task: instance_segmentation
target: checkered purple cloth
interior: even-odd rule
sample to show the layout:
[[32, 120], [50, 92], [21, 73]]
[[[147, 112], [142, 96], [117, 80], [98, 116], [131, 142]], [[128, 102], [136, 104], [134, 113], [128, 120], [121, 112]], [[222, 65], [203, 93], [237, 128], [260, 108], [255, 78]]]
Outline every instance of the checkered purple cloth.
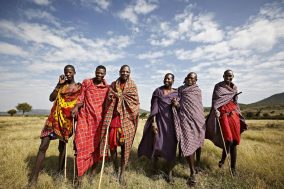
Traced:
[[177, 138], [180, 144], [182, 152], [185, 157], [191, 155], [200, 147], [201, 147], [204, 141], [205, 133], [205, 120], [203, 107], [202, 100], [201, 91], [197, 84], [190, 86], [182, 86], [178, 89], [180, 101], [180, 107], [178, 111], [179, 119], [180, 123], [176, 129]]

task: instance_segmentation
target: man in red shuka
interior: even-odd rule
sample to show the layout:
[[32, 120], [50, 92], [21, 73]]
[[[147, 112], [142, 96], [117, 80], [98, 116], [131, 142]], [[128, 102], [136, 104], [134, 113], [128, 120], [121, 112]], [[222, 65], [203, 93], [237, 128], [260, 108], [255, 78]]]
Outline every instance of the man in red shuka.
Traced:
[[223, 142], [221, 136], [220, 130], [218, 128], [218, 121], [215, 119], [219, 119], [219, 121], [224, 139], [227, 152], [231, 154], [231, 169], [234, 176], [236, 175], [236, 168], [237, 150], [236, 145], [240, 144], [240, 133], [247, 129], [247, 126], [244, 119], [241, 114], [237, 101], [237, 96], [238, 94], [236, 85], [232, 81], [234, 76], [232, 70], [226, 70], [223, 75], [224, 81], [217, 83], [214, 88], [212, 99], [212, 107], [210, 113], [206, 122], [206, 138], [210, 140], [217, 146], [223, 149], [222, 157], [219, 163], [219, 167], [222, 167], [225, 161], [226, 157], [226, 153]]
[[102, 124], [103, 110], [104, 104], [109, 87], [106, 82], [104, 78], [106, 74], [106, 68], [102, 65], [96, 67], [95, 78], [85, 79], [82, 84], [82, 91], [75, 106], [72, 111], [73, 116], [77, 115], [76, 116], [78, 120], [77, 125], [75, 136], [76, 155], [77, 170], [80, 183], [81, 178], [86, 171], [91, 167], [95, 168], [96, 163], [100, 160], [100, 148], [99, 150], [101, 128]]

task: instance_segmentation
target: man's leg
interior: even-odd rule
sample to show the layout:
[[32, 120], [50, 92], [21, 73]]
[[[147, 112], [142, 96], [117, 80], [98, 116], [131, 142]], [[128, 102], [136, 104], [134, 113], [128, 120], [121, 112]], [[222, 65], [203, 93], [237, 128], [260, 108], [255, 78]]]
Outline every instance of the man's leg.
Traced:
[[30, 184], [31, 183], [33, 184], [37, 182], [38, 177], [39, 173], [42, 168], [43, 161], [45, 157], [46, 151], [48, 149], [50, 141], [50, 139], [48, 136], [43, 138], [42, 137], [41, 142], [37, 156], [37, 157], [34, 169], [33, 170], [32, 175], [30, 180]]
[[125, 169], [125, 145], [122, 145], [121, 148], [121, 168], [119, 178], [119, 183], [123, 185], [125, 185], [124, 173]]
[[230, 149], [231, 157], [231, 170], [234, 177], [236, 174], [236, 166], [237, 152], [237, 146], [234, 144], [233, 143]]
[[[230, 151], [231, 142], [226, 142], [226, 152], [224, 148], [223, 147], [222, 155], [221, 159], [218, 164], [219, 167], [222, 168], [226, 159], [227, 155], [228, 155], [229, 155]], [[227, 154], [226, 153], [227, 150]]]
[[58, 171], [59, 173], [63, 172], [64, 168], [65, 159], [66, 147], [66, 143], [60, 140], [59, 139], [59, 144], [58, 148], [59, 152], [59, 160]]
[[195, 154], [196, 152], [196, 163], [195, 170], [197, 174], [200, 170], [201, 171], [200, 165], [201, 153], [201, 147], [200, 147], [196, 150]]
[[92, 177], [95, 176], [96, 172], [96, 170], [98, 163], [96, 162], [94, 163], [93, 164], [91, 168], [91, 173]]
[[158, 157], [154, 155], [153, 160], [153, 172], [154, 174], [158, 174], [159, 172], [158, 159]]
[[172, 174], [172, 171], [175, 165], [175, 162], [170, 162], [168, 165], [167, 175], [166, 180], [168, 183], [173, 183], [174, 181]]
[[187, 160], [189, 165], [190, 171], [190, 176], [187, 182], [188, 185], [194, 185], [196, 182], [195, 175], [194, 162], [194, 158], [195, 154], [193, 154], [191, 155], [186, 157]]
[[181, 144], [179, 142], [178, 149], [178, 158], [181, 162], [182, 158], [182, 155]]
[[111, 159], [113, 163], [113, 164], [114, 173], [117, 177], [119, 169], [118, 165], [117, 154], [117, 149], [112, 150], [110, 151], [111, 155]]

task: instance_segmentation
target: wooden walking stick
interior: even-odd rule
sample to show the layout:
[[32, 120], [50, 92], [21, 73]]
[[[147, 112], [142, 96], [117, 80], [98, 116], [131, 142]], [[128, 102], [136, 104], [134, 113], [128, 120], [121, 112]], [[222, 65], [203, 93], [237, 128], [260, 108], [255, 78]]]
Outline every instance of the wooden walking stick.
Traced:
[[67, 167], [67, 144], [69, 143], [65, 143], [65, 155], [64, 168], [64, 181], [66, 181], [67, 177], [66, 179]]
[[101, 183], [104, 169], [105, 157], [106, 148], [108, 141], [108, 137], [110, 124], [107, 128], [106, 137], [106, 139], [103, 152], [103, 158], [101, 170], [100, 174], [100, 178], [98, 188], [99, 189], [101, 188]]
[[76, 131], [75, 118], [76, 117], [72, 116], [73, 118], [73, 148], [74, 152], [73, 165], [73, 187], [75, 184], [76, 170], [76, 154], [75, 143], [74, 145], [75, 141], [75, 133]]
[[218, 117], [216, 115], [216, 117], [219, 127], [221, 135], [221, 136], [223, 143], [226, 156], [227, 158], [228, 156], [228, 163], [231, 177], [232, 176], [233, 178], [233, 176], [230, 163], [230, 158], [229, 158], [225, 143], [225, 140], [224, 139], [222, 130], [220, 122]]

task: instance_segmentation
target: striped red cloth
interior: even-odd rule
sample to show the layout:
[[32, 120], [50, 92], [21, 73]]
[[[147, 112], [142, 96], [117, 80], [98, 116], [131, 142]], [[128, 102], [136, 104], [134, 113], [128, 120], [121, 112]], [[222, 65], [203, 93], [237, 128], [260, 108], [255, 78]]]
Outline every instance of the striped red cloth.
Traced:
[[[106, 132], [112, 121], [114, 112], [118, 112], [120, 116], [121, 123], [121, 127], [124, 135], [125, 140], [124, 143], [125, 149], [123, 163], [127, 164], [132, 146], [132, 145], [138, 124], [139, 112], [139, 101], [137, 88], [133, 80], [129, 79], [126, 82], [123, 91], [120, 90], [120, 80], [118, 79], [112, 83], [110, 89], [106, 103], [106, 110], [105, 117], [103, 122], [101, 135], [100, 154], [101, 156], [108, 155], [109, 146], [107, 145], [107, 149], [104, 153], [104, 147], [106, 140]], [[108, 138], [108, 143], [109, 145], [109, 136]]]
[[99, 150], [100, 136], [102, 120], [103, 104], [106, 98], [108, 90], [108, 86], [105, 79], [102, 84], [94, 85], [93, 79], [85, 79], [82, 84], [82, 92], [79, 98], [77, 103], [83, 103], [83, 107], [79, 111], [77, 124], [75, 141], [77, 157], [76, 159], [77, 163], [78, 176], [82, 176], [94, 163], [98, 161], [100, 157]]

